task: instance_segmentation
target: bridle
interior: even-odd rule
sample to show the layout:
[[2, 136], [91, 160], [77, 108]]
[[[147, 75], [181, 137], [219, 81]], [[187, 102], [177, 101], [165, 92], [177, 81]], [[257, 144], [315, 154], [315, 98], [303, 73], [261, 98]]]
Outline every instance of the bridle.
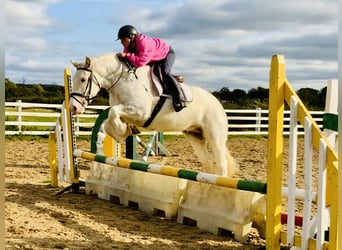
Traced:
[[[84, 107], [89, 104], [97, 95], [93, 96], [91, 96], [91, 91], [93, 83], [94, 82], [101, 90], [101, 86], [96, 76], [91, 69], [82, 67], [78, 67], [77, 70], [82, 70], [90, 72], [90, 76], [89, 76], [87, 84], [85, 88], [84, 93], [72, 92], [70, 93], [70, 97], [73, 98]], [[119, 76], [112, 84], [108, 89], [106, 89], [107, 92], [116, 86], [120, 80], [123, 75], [124, 69], [122, 62], [121, 63], [121, 72]], [[77, 98], [75, 97], [80, 97], [84, 98], [87, 102], [87, 104], [86, 105], [83, 103]]]

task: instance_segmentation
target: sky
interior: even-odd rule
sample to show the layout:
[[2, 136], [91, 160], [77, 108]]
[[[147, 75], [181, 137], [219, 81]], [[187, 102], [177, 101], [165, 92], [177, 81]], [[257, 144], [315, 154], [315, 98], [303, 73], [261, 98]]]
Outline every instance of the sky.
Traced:
[[5, 53], [5, 77], [14, 82], [30, 84], [37, 83], [63, 85], [63, 69], [68, 68], [74, 70], [70, 60], [82, 62], [85, 56], [93, 57], [107, 53], [116, 53], [122, 50], [121, 41], [116, 41], [118, 29], [123, 25], [128, 24], [134, 25], [139, 32], [154, 37], [162, 38], [172, 46], [176, 53], [176, 59], [172, 73], [184, 75], [187, 84], [198, 86], [210, 91], [219, 90], [224, 87], [231, 89], [242, 89], [247, 90], [259, 87], [268, 88], [270, 62], [273, 54], [282, 54], [285, 58], [287, 79], [295, 89], [306, 88], [320, 89], [326, 86], [327, 79], [337, 79], [338, 63], [338, 51], [337, 0], [286, 0], [281, 1], [267, 0], [132, 0], [5, 0], [5, 11], [6, 48]]

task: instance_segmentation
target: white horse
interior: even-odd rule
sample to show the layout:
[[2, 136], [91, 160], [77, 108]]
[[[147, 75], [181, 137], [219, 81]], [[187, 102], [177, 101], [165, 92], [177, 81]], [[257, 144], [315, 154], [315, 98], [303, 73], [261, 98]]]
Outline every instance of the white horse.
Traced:
[[186, 107], [179, 112], [174, 111], [171, 98], [167, 98], [154, 119], [149, 119], [156, 105], [161, 98], [152, 79], [150, 66], [138, 67], [134, 73], [114, 53], [110, 53], [92, 58], [86, 57], [84, 62], [80, 63], [72, 62], [76, 69], [73, 79], [72, 93], [70, 99], [70, 110], [75, 114], [80, 114], [84, 112], [86, 107], [102, 88], [106, 89], [109, 93], [109, 103], [111, 107], [104, 125], [105, 132], [119, 142], [123, 142], [127, 136], [131, 135], [137, 131], [137, 127], [146, 129], [152, 131], [182, 131], [189, 140], [205, 172], [225, 176], [233, 176], [237, 168], [236, 162], [232, 157], [226, 146], [228, 131], [227, 116], [220, 102], [210, 93], [198, 87], [189, 86], [192, 93], [193, 99]]

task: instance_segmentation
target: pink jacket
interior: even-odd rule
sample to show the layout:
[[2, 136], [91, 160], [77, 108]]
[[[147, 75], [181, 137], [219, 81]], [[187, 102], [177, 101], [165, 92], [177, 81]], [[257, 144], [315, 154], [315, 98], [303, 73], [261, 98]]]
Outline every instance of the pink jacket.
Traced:
[[145, 65], [149, 63], [158, 61], [164, 59], [167, 55], [169, 51], [170, 48], [168, 44], [163, 40], [159, 38], [152, 38], [147, 36], [143, 34], [139, 34], [136, 38], [135, 40], [136, 44], [136, 53], [129, 53], [127, 49], [125, 48], [124, 47], [124, 51], [126, 54], [126, 58], [136, 67], [144, 66]]

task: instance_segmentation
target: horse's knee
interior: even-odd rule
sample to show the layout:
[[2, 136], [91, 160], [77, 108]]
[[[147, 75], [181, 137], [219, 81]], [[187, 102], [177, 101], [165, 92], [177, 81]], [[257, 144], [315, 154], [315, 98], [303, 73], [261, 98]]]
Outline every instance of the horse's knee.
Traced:
[[104, 124], [104, 129], [106, 133], [107, 134], [113, 138], [118, 142], [123, 143], [125, 140], [127, 136], [127, 132], [126, 134], [127, 129], [127, 125], [121, 122], [123, 124], [120, 124], [116, 123], [111, 120], [108, 119]]

